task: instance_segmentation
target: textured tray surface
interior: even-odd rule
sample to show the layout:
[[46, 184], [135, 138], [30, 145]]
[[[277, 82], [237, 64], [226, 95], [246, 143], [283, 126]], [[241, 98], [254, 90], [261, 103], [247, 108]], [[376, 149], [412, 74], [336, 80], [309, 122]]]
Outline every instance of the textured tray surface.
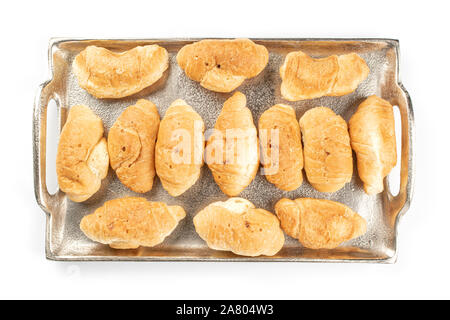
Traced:
[[[317, 192], [310, 186], [305, 177], [303, 185], [295, 191], [283, 192], [272, 185], [260, 174], [240, 196], [249, 200], [259, 207], [273, 212], [274, 204], [281, 198], [309, 197], [339, 201], [351, 207], [368, 221], [368, 229], [366, 234], [333, 250], [311, 250], [303, 248], [298, 241], [287, 236], [284, 248], [274, 257], [247, 258], [224, 252], [210, 250], [195, 232], [192, 219], [197, 212], [212, 202], [227, 199], [215, 183], [207, 166], [203, 167], [201, 177], [193, 187], [177, 198], [171, 197], [162, 187], [160, 182], [156, 177], [153, 190], [143, 195], [136, 194], [122, 185], [111, 168], [99, 191], [85, 203], [72, 203], [60, 191], [45, 205], [50, 213], [48, 220], [47, 256], [54, 259], [105, 260], [127, 259], [138, 260], [168, 260], [172, 259], [197, 260], [330, 261], [337, 260], [368, 261], [395, 261], [396, 247], [396, 216], [403, 205], [393, 211], [392, 204], [393, 197], [387, 191], [375, 196], [365, 195], [362, 184], [357, 175], [355, 162], [352, 181], [339, 191], [331, 194]], [[145, 41], [66, 41], [51, 42], [50, 56], [53, 67], [53, 79], [49, 85], [60, 105], [59, 114], [63, 125], [69, 107], [78, 104], [85, 104], [103, 119], [106, 133], [125, 108], [140, 98], [149, 99], [157, 105], [161, 119], [170, 103], [181, 97], [203, 117], [207, 129], [212, 128], [224, 102], [231, 94], [214, 93], [203, 88], [197, 83], [187, 78], [176, 62], [176, 52], [185, 44], [192, 41], [185, 40]], [[359, 105], [368, 95], [376, 94], [402, 107], [398, 102], [400, 91], [397, 82], [398, 42], [389, 40], [334, 41], [326, 40], [317, 41], [295, 40], [259, 40], [255, 41], [266, 46], [270, 53], [269, 63], [263, 72], [255, 78], [246, 81], [237, 89], [246, 95], [248, 106], [253, 114], [255, 124], [266, 109], [277, 103], [285, 103], [294, 107], [298, 118], [308, 109], [318, 106], [328, 106], [347, 121]], [[170, 67], [161, 80], [151, 87], [133, 96], [116, 100], [109, 99], [101, 100], [95, 98], [79, 87], [71, 68], [72, 61], [76, 54], [90, 44], [96, 44], [115, 50], [127, 50], [135, 45], [158, 43], [169, 51]], [[188, 215], [163, 243], [153, 248], [143, 248], [119, 251], [91, 241], [85, 237], [78, 227], [82, 217], [92, 212], [106, 200], [132, 195], [183, 206]], [[365, 59], [371, 71], [369, 76], [354, 93], [341, 97], [328, 97], [296, 102], [289, 102], [281, 98], [279, 69], [287, 52], [301, 50], [315, 57], [356, 52]]]

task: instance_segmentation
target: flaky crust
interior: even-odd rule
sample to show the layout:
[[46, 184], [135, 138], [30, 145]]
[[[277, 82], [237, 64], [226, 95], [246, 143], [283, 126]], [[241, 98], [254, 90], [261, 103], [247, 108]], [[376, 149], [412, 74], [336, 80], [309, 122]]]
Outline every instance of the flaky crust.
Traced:
[[262, 255], [271, 256], [275, 255], [283, 246], [285, 239], [278, 220], [275, 215], [262, 209], [256, 209], [252, 203], [242, 198], [231, 198], [225, 202], [215, 202], [209, 205], [198, 213], [194, 218], [194, 224], [196, 231], [202, 239], [206, 241], [208, 246], [213, 249], [218, 250], [230, 251], [236, 254], [246, 256], [258, 256]]
[[275, 204], [275, 211], [281, 222], [282, 229], [290, 236], [297, 239], [305, 247], [313, 249], [332, 249], [338, 247], [341, 243], [358, 237], [365, 234], [367, 228], [365, 219], [343, 204], [334, 201], [306, 198], [301, 198], [294, 200], [283, 198]]
[[289, 53], [286, 57], [284, 63], [280, 69], [280, 73], [282, 80], [281, 89], [281, 93], [284, 98], [290, 101], [294, 101], [315, 98], [323, 96], [329, 93], [332, 89], [336, 81], [339, 68], [338, 59], [335, 55], [319, 59], [314, 59], [300, 51]]
[[352, 151], [350, 145], [350, 140], [347, 127], [347, 124], [343, 118], [335, 114], [331, 109], [324, 107], [317, 107], [307, 111], [299, 121], [304, 144], [304, 160], [305, 170], [308, 180], [313, 187], [320, 192], [334, 192], [342, 188], [345, 184], [351, 180], [353, 171]]
[[81, 220], [80, 227], [84, 234], [89, 238], [94, 241], [106, 244], [115, 249], [133, 249], [142, 246], [151, 247], [163, 242], [166, 237], [171, 234], [178, 224], [185, 216], [185, 212], [183, 208], [179, 206], [168, 206], [162, 202], [152, 202], [148, 201], [144, 198], [134, 197], [129, 197], [111, 200], [106, 202], [92, 214], [86, 216]]
[[364, 184], [364, 190], [369, 194], [376, 194], [383, 191], [383, 180], [389, 173], [396, 164], [397, 158], [396, 148], [395, 125], [392, 105], [387, 101], [373, 95], [360, 104], [356, 112], [351, 118], [349, 122], [349, 129], [352, 147], [356, 154], [358, 173]]
[[73, 64], [73, 70], [78, 80], [79, 85], [97, 98], [121, 98], [134, 94], [151, 85], [161, 78], [164, 72], [168, 67], [168, 54], [167, 50], [157, 45], [148, 45], [146, 46], [139, 46], [127, 51], [120, 53], [113, 52], [101, 47], [89, 46], [78, 54], [75, 58]]
[[87, 106], [82, 105], [78, 105], [70, 108], [67, 120], [61, 132], [57, 153], [56, 166], [59, 188], [66, 193], [71, 200], [77, 202], [81, 202], [86, 200], [99, 190], [101, 184], [101, 180], [106, 177], [109, 165], [109, 161], [105, 138], [103, 138], [103, 125], [102, 120], [91, 111]]
[[246, 106], [246, 98], [244, 94], [236, 92], [232, 97], [225, 101], [223, 108], [217, 120], [214, 128], [214, 132], [208, 140], [206, 150], [206, 161], [213, 175], [214, 179], [222, 191], [229, 196], [236, 196], [248, 186], [255, 177], [259, 166], [259, 151], [256, 127], [254, 125], [251, 112]]
[[284, 98], [290, 101], [294, 101], [317, 98], [324, 96], [341, 96], [353, 92], [363, 80], [367, 78], [370, 70], [364, 60], [355, 53], [338, 56], [334, 55], [325, 58], [315, 59], [300, 51], [289, 53], [280, 69], [280, 75], [282, 79], [281, 89], [281, 93]]
[[136, 105], [130, 106], [121, 114], [111, 128], [108, 135], [108, 148], [111, 166], [115, 171], [120, 181], [129, 188], [134, 191], [140, 193], [144, 193], [152, 189], [153, 181], [155, 174], [155, 146], [160, 120], [157, 108], [153, 103], [147, 100], [142, 99], [137, 101]]
[[204, 141], [203, 133], [205, 129], [203, 120], [199, 114], [190, 106], [185, 101], [178, 99], [171, 104], [160, 124], [156, 146], [156, 151], [155, 161], [157, 174], [160, 179], [165, 190], [172, 196], [179, 196], [191, 187], [199, 178], [203, 163]]
[[189, 78], [200, 83], [200, 85], [207, 89], [218, 92], [230, 92], [242, 84], [245, 79], [251, 78], [257, 75], [264, 69], [268, 62], [268, 51], [264, 46], [256, 44], [248, 39], [236, 39], [234, 40], [204, 40], [184, 46], [177, 54], [177, 62]]
[[346, 54], [338, 56], [339, 71], [337, 75], [337, 79], [335, 84], [332, 90], [326, 95], [333, 96], [342, 96], [351, 93], [356, 90], [360, 83], [368, 77], [370, 70], [365, 61], [365, 60], [355, 53]]
[[[291, 191], [297, 189], [302, 184], [303, 180], [302, 170], [303, 168], [303, 155], [301, 139], [300, 128], [293, 108], [287, 105], [277, 104], [264, 112], [259, 119], [258, 127], [262, 153], [261, 158], [264, 165], [265, 175], [268, 181], [272, 183], [280, 189], [287, 191]], [[278, 130], [278, 141], [273, 141], [272, 139], [274, 130]], [[263, 136], [267, 137], [265, 142]]]

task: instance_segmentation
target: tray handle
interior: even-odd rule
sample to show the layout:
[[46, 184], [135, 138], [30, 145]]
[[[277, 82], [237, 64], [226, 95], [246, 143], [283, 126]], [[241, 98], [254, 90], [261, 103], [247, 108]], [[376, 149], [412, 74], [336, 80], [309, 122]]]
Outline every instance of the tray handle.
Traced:
[[60, 105], [60, 101], [59, 97], [54, 90], [51, 79], [39, 85], [34, 104], [33, 121], [33, 160], [35, 197], [38, 204], [47, 214], [51, 213], [52, 209], [57, 202], [58, 193], [51, 195], [48, 191], [46, 181], [46, 158], [47, 114], [47, 108], [49, 101], [53, 99], [56, 103], [59, 109]]
[[413, 148], [414, 144], [414, 117], [411, 98], [409, 94], [403, 85], [399, 82], [392, 104], [397, 105], [400, 112], [401, 122], [401, 152], [400, 159], [401, 163], [400, 172], [400, 186], [398, 195], [393, 196], [388, 188], [388, 199], [390, 203], [390, 215], [392, 218], [393, 225], [397, 224], [399, 219], [408, 209], [412, 200], [414, 177], [414, 152]]

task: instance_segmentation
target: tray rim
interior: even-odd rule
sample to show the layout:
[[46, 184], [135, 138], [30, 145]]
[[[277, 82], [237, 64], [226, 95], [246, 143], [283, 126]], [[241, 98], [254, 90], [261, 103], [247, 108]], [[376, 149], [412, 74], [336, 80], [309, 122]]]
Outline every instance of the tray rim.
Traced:
[[[51, 218], [51, 212], [44, 202], [42, 178], [41, 172], [44, 171], [45, 177], [45, 168], [40, 167], [41, 161], [41, 136], [37, 129], [41, 130], [38, 121], [41, 104], [41, 95], [46, 86], [54, 80], [54, 71], [52, 49], [57, 45], [65, 42], [108, 41], [121, 41], [134, 42], [147, 41], [174, 42], [199, 41], [205, 39], [235, 39], [228, 37], [197, 37], [141, 38], [114, 38], [50, 37], [48, 44], [48, 65], [50, 77], [39, 86], [35, 97], [33, 115], [33, 165], [35, 197], [38, 204], [46, 214], [46, 230], [45, 251], [46, 259], [53, 261], [61, 261], [65, 262], [76, 261], [82, 262], [109, 261], [154, 262], [171, 262], [175, 261], [184, 262], [274, 262], [331, 263], [376, 263], [391, 264], [396, 262], [398, 257], [398, 228], [400, 220], [410, 207], [414, 190], [415, 169], [414, 152], [415, 128], [413, 107], [410, 95], [401, 81], [400, 74], [400, 40], [393, 38], [372, 38], [358, 37], [316, 38], [312, 37], [302, 38], [248, 38], [255, 41], [288, 41], [311, 42], [344, 42], [348, 41], [357, 42], [384, 42], [393, 45], [396, 55], [396, 83], [405, 100], [407, 112], [408, 134], [408, 160], [407, 183], [405, 189], [405, 200], [399, 209], [395, 219], [394, 230], [394, 250], [393, 255], [385, 258], [325, 259], [257, 257], [238, 256], [231, 258], [205, 257], [194, 256], [190, 257], [180, 256], [176, 257], [160, 256], [94, 256], [61, 255], [55, 254], [50, 250]], [[393, 198], [388, 189], [389, 196]]]

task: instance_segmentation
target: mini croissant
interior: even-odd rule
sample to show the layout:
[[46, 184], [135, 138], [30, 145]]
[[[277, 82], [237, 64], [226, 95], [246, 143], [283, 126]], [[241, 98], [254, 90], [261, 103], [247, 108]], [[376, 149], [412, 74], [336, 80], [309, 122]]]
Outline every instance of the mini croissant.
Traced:
[[396, 149], [395, 127], [393, 109], [392, 105], [385, 100], [373, 95], [360, 104], [356, 112], [351, 118], [349, 122], [349, 128], [352, 148], [356, 152], [358, 173], [363, 182], [366, 193], [371, 194], [376, 194], [383, 191], [383, 180], [395, 166], [397, 158]]
[[200, 115], [190, 106], [185, 101], [178, 99], [171, 104], [160, 124], [155, 151], [155, 161], [157, 174], [161, 181], [163, 187], [171, 196], [179, 196], [191, 187], [197, 181], [200, 176], [201, 168], [203, 164], [204, 140], [203, 132], [205, 131], [204, 123]]
[[321, 192], [334, 192], [342, 188], [346, 183], [351, 181], [353, 170], [353, 166], [352, 151], [346, 121], [341, 117], [335, 114], [331, 109], [324, 107], [317, 107], [307, 111], [299, 121], [304, 144], [304, 151], [305, 171], [309, 182], [315, 189]]
[[264, 165], [264, 173], [267, 180], [279, 188], [286, 191], [291, 191], [299, 188], [302, 183], [303, 179], [302, 171], [303, 167], [303, 155], [300, 130], [294, 109], [288, 105], [278, 104], [265, 111], [260, 117], [258, 127], [262, 153], [261, 158]]
[[86, 216], [81, 220], [80, 227], [84, 234], [89, 238], [94, 241], [106, 244], [115, 249], [134, 249], [140, 246], [152, 247], [163, 242], [166, 237], [171, 234], [178, 224], [185, 216], [185, 212], [183, 208], [179, 206], [169, 206], [162, 202], [150, 202], [144, 198], [134, 197], [128, 197], [111, 200], [106, 202], [92, 214]]
[[370, 70], [364, 60], [358, 55], [354, 53], [339, 56], [333, 55], [325, 58], [315, 59], [300, 51], [289, 53], [280, 69], [280, 73], [282, 80], [281, 89], [281, 93], [284, 98], [290, 101], [294, 101], [317, 98], [324, 96], [340, 96], [348, 94], [354, 91], [363, 80], [367, 78]]
[[267, 50], [264, 46], [255, 44], [254, 42], [248, 39], [237, 39], [233, 40], [204, 40], [187, 45], [182, 48], [177, 55], [177, 62], [189, 78], [200, 83], [200, 85], [207, 89], [218, 92], [230, 92], [242, 84], [245, 79], [251, 78], [256, 76], [264, 69], [268, 62], [269, 55]]
[[61, 190], [65, 192], [72, 201], [79, 202], [85, 201], [98, 191], [101, 185], [101, 181], [107, 176], [109, 165], [109, 160], [106, 140], [103, 136], [104, 130], [102, 120], [96, 115], [92, 111], [89, 107], [82, 105], [78, 105], [70, 108], [67, 120], [61, 132], [58, 147], [56, 165], [59, 186]]
[[120, 98], [132, 95], [151, 85], [161, 78], [164, 72], [169, 66], [167, 50], [157, 45], [149, 45], [145, 46], [139, 46], [127, 51], [120, 53], [116, 53], [100, 47], [94, 46], [89, 46], [76, 56], [73, 63], [73, 70], [78, 80], [79, 85], [97, 98]]
[[139, 99], [136, 104], [125, 109], [110, 129], [108, 136], [108, 148], [111, 166], [115, 171], [120, 181], [132, 190], [139, 193], [144, 193], [152, 189], [153, 181], [155, 174], [155, 146], [160, 120], [157, 108], [153, 103], [147, 100]]
[[353, 239], [365, 234], [366, 230], [366, 221], [355, 212], [348, 207], [340, 203], [334, 201], [306, 198], [301, 198], [293, 200], [283, 198], [275, 204], [275, 211], [281, 222], [282, 229], [290, 236], [297, 239], [305, 247], [312, 249], [332, 249], [337, 247], [343, 242]]
[[232, 97], [225, 101], [223, 108], [216, 122], [213, 133], [207, 142], [206, 151], [206, 161], [213, 175], [214, 179], [222, 191], [229, 196], [236, 196], [248, 186], [255, 177], [259, 166], [259, 150], [257, 132], [253, 122], [251, 111], [246, 106], [246, 98], [244, 94], [236, 92]]
[[236, 254], [247, 256], [258, 256], [262, 255], [271, 256], [275, 255], [283, 246], [285, 239], [278, 220], [276, 216], [269, 212], [262, 209], [256, 209], [254, 205], [247, 200], [240, 198], [231, 198], [224, 202], [215, 202], [209, 205], [198, 213], [194, 218], [194, 224], [196, 231], [202, 239], [206, 241], [209, 247], [216, 250], [220, 250], [231, 251]]

